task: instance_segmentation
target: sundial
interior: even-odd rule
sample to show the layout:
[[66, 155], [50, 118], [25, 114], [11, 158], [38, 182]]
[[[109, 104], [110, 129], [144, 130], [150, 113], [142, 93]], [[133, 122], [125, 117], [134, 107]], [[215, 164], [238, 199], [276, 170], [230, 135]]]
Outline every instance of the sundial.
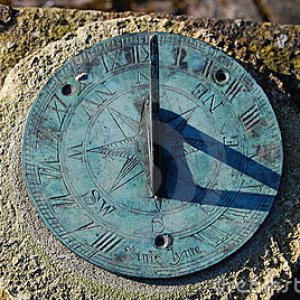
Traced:
[[283, 156], [280, 131], [271, 106], [262, 89], [248, 72], [233, 58], [201, 41], [178, 35], [163, 33], [138, 33], [116, 37], [102, 41], [65, 62], [42, 89], [32, 107], [26, 124], [23, 147], [23, 166], [29, 197], [49, 230], [69, 249], [87, 261], [99, 267], [121, 275], [144, 278], [168, 278], [191, 274], [219, 263], [236, 251], [249, 240], [261, 225], [272, 207], [280, 182]]

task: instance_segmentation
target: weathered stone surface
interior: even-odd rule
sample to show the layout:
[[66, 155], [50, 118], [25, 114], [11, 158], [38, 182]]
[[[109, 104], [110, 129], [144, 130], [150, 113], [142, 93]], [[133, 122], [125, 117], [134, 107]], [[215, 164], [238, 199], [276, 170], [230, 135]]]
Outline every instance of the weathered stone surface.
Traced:
[[[23, 299], [268, 299], [284, 286], [298, 267], [300, 248], [300, 228], [299, 224], [300, 204], [299, 200], [300, 180], [300, 134], [298, 129], [300, 125], [300, 116], [296, 101], [297, 89], [300, 78], [299, 47], [300, 26], [274, 26], [243, 21], [188, 19], [182, 17], [166, 19], [152, 16], [133, 17], [104, 21], [111, 16], [97, 12], [82, 12], [59, 10], [24, 9], [20, 11], [14, 25], [0, 35], [1, 50], [0, 54], [2, 86], [0, 91], [1, 133], [0, 257], [0, 286], [14, 298]], [[55, 70], [69, 57], [92, 45], [99, 40], [126, 33], [145, 31], [164, 31], [178, 33], [203, 40], [222, 49], [239, 60], [257, 79], [268, 95], [277, 116], [283, 136], [285, 161], [283, 178], [280, 193], [270, 215], [261, 229], [240, 251], [216, 267], [195, 275], [181, 279], [159, 282], [139, 282], [119, 277], [96, 268], [76, 257], [55, 240], [38, 218], [28, 199], [24, 188], [20, 160], [23, 128], [31, 105], [40, 89]], [[6, 48], [7, 42], [15, 42], [19, 48]], [[245, 283], [244, 292], [237, 289], [237, 284]], [[274, 285], [268, 289], [268, 285], [273, 281]], [[251, 281], [255, 281], [255, 285], [251, 287]]]
[[[46, 46], [49, 42], [58, 40], [67, 34], [71, 35], [80, 27], [88, 23], [110, 19], [129, 16], [131, 13], [105, 13], [98, 11], [85, 11], [71, 10], [53, 9], [49, 10], [43, 9], [12, 9], [7, 6], [0, 6], [0, 58], [1, 62], [0, 69], [0, 86], [8, 68], [13, 66], [22, 58], [34, 52], [37, 48]], [[15, 26], [11, 28], [14, 24]]]
[[4, 291], [0, 289], [0, 300], [8, 300], [9, 299], [9, 295]]

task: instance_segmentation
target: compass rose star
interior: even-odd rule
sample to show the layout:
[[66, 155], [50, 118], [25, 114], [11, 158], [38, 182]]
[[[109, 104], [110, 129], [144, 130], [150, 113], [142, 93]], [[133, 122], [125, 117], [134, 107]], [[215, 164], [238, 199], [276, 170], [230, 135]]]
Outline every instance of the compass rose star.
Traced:
[[[143, 168], [141, 171], [141, 162], [138, 156], [138, 143], [140, 127], [140, 122], [137, 121], [114, 109], [110, 109], [109, 112], [113, 120], [117, 127], [121, 132], [124, 137], [124, 139], [91, 149], [87, 150], [90, 152], [102, 154], [104, 158], [118, 158], [125, 159], [125, 162], [111, 187], [110, 191], [113, 191], [123, 186], [133, 179], [137, 177], [143, 173]], [[134, 135], [130, 137], [125, 133], [124, 128], [124, 124], [132, 131]]]
[[[143, 139], [142, 135], [143, 131], [143, 114], [141, 114], [140, 122], [134, 119], [125, 114], [113, 109], [109, 109], [109, 113], [118, 129], [124, 137], [122, 140], [117, 141], [110, 143], [88, 150], [88, 152], [97, 153], [102, 155], [104, 159], [109, 158], [113, 159], [115, 158], [124, 159], [125, 161], [117, 175], [110, 189], [111, 192], [116, 190], [124, 186], [132, 180], [145, 173], [146, 169], [144, 165], [145, 159], [141, 153], [141, 148], [140, 144]], [[197, 146], [198, 143], [203, 143], [203, 141], [199, 139], [185, 138], [183, 135], [188, 122], [197, 108], [197, 106], [182, 113], [162, 121], [163, 121], [163, 128], [161, 134], [163, 134], [161, 147], [165, 147], [167, 150], [167, 156], [162, 158], [168, 161], [182, 158], [185, 156], [198, 151]]]

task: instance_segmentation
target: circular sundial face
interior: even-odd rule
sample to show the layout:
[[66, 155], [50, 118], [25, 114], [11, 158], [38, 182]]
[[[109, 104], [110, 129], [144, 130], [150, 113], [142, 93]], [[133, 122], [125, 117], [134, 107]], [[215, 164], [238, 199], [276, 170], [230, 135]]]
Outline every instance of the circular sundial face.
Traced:
[[160, 33], [143, 33], [123, 36], [103, 41], [66, 62], [53, 76], [40, 93], [32, 108], [26, 125], [23, 149], [23, 162], [28, 193], [42, 219], [54, 235], [72, 251], [93, 264], [119, 274], [148, 278], [165, 278], [185, 275], [212, 266], [240, 248], [254, 233], [262, 223], [270, 210], [280, 182], [282, 163], [281, 137], [276, 119], [266, 96], [249, 73], [233, 59], [203, 42], [177, 35]]

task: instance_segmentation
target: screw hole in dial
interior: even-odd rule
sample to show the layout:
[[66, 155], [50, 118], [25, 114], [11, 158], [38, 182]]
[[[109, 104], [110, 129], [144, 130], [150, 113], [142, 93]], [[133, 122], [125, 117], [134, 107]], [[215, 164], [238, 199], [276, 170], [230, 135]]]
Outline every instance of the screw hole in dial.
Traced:
[[157, 248], [164, 249], [171, 245], [172, 243], [172, 237], [169, 235], [166, 234], [162, 235], [157, 235], [155, 239], [154, 243]]
[[70, 96], [74, 94], [75, 90], [73, 86], [69, 84], [67, 84], [63, 86], [62, 89], [62, 94], [65, 96]]
[[220, 84], [224, 84], [228, 82], [230, 77], [229, 73], [226, 71], [222, 69], [219, 69], [215, 74], [215, 79], [216, 83]]

